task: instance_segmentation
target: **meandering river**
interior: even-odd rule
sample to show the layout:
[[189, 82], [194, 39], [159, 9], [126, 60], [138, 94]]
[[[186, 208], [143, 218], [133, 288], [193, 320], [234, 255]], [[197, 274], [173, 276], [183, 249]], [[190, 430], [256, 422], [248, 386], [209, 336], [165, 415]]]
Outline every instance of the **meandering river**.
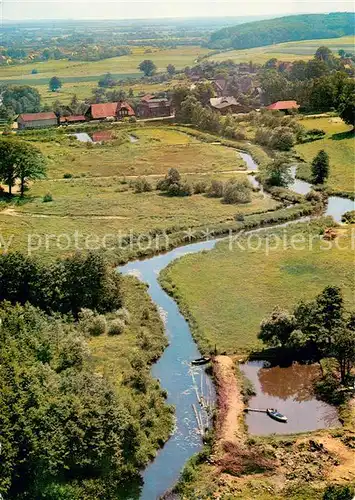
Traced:
[[[149, 294], [159, 309], [164, 322], [169, 341], [169, 345], [158, 362], [152, 368], [152, 376], [160, 380], [162, 387], [168, 391], [168, 402], [176, 407], [176, 423], [174, 433], [151, 464], [147, 467], [143, 473], [144, 484], [141, 496], [141, 500], [153, 500], [157, 498], [174, 485], [178, 479], [181, 470], [188, 459], [202, 448], [202, 439], [197, 427], [196, 419], [192, 405], [197, 404], [196, 385], [200, 386], [202, 377], [203, 393], [213, 400], [215, 396], [213, 386], [209, 377], [205, 375], [203, 368], [194, 368], [192, 375], [190, 361], [201, 356], [191, 334], [188, 323], [180, 313], [176, 303], [161, 287], [158, 281], [159, 273], [174, 260], [188, 253], [193, 253], [213, 249], [219, 239], [187, 245], [173, 250], [167, 253], [144, 260], [131, 262], [119, 269], [124, 274], [132, 274], [149, 285]], [[354, 202], [338, 197], [330, 197], [326, 214], [333, 216], [338, 222], [341, 218], [341, 214], [346, 211], [354, 209]], [[291, 187], [296, 193], [305, 194], [311, 190], [311, 184], [295, 179]], [[240, 151], [240, 155], [246, 163], [249, 171], [257, 171], [258, 167], [249, 154]], [[325, 417], [318, 426], [326, 427], [327, 423]], [[296, 430], [301, 431], [306, 429], [299, 425]], [[295, 167], [292, 172], [295, 178]], [[276, 390], [274, 396], [279, 397]], [[254, 369], [253, 377], [257, 376]], [[254, 185], [257, 180], [253, 179]]]

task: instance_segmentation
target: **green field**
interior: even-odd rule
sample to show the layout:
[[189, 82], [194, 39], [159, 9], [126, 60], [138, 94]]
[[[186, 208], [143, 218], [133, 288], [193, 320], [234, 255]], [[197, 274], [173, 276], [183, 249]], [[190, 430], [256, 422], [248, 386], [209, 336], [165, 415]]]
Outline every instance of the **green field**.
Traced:
[[272, 58], [276, 58], [282, 61], [292, 61], [300, 59], [308, 59], [312, 58], [318, 47], [325, 45], [335, 52], [342, 48], [346, 51], [353, 52], [355, 39], [353, 35], [337, 38], [299, 41], [295, 42], [290, 42], [249, 49], [243, 50], [234, 50], [222, 52], [218, 54], [210, 56], [209, 59], [218, 62], [230, 59], [236, 63], [254, 61], [252, 62], [262, 64]]
[[[53, 141], [37, 143], [49, 159], [48, 179], [34, 183], [31, 187], [25, 203], [18, 205], [2, 205], [0, 215], [0, 234], [7, 239], [13, 235], [12, 247], [26, 251], [29, 234], [36, 234], [43, 244], [47, 235], [70, 235], [70, 246], [57, 245], [54, 238], [47, 246], [41, 244], [39, 251], [50, 256], [69, 252], [74, 250], [73, 234], [78, 230], [82, 236], [81, 241], [89, 235], [99, 239], [98, 246], [103, 246], [103, 238], [108, 234], [110, 246], [117, 243], [119, 237], [132, 232], [136, 234], [165, 230], [172, 232], [199, 226], [209, 227], [227, 222], [233, 222], [236, 211], [246, 214], [277, 208], [277, 203], [254, 192], [252, 202], [241, 206], [222, 204], [220, 200], [200, 194], [184, 198], [163, 196], [159, 191], [136, 194], [130, 184], [136, 175], [151, 175], [150, 181], [154, 187], [158, 177], [166, 174], [169, 168], [176, 167], [192, 183], [200, 178], [208, 182], [213, 178], [222, 178], [227, 180], [234, 175], [244, 179], [246, 174], [232, 171], [246, 169], [243, 161], [238, 159], [234, 150], [221, 146], [201, 143], [185, 134], [166, 128], [137, 129], [134, 133], [140, 138], [138, 143], [117, 145], [108, 143], [88, 148], [84, 143], [75, 143], [70, 147], [63, 138], [57, 143]], [[50, 193], [54, 200], [44, 204], [43, 197], [46, 193]], [[64, 172], [76, 175], [71, 179], [63, 179]]]
[[85, 144], [78, 141], [45, 142], [36, 143], [49, 160], [49, 178], [63, 178], [64, 173], [69, 173], [78, 176], [84, 175], [88, 177], [125, 176], [166, 174], [169, 168], [174, 167], [178, 168], [181, 173], [194, 172], [198, 173], [217, 172], [228, 170], [245, 169], [244, 163], [236, 154], [234, 150], [210, 144], [204, 144], [182, 133], [167, 129], [141, 129], [132, 132], [140, 139], [135, 145], [128, 142], [118, 145], [113, 141], [89, 147]]
[[[100, 76], [108, 72], [112, 73], [117, 79], [124, 78], [129, 76], [138, 77], [143, 75], [138, 69], [138, 65], [145, 59], [150, 59], [156, 64], [158, 72], [166, 71], [167, 64], [173, 64], [177, 69], [181, 69], [187, 66], [193, 65], [198, 56], [207, 54], [210, 50], [195, 46], [187, 46], [174, 49], [160, 49], [145, 47], [135, 47], [130, 55], [90, 62], [84, 61], [52, 60], [44, 62], [10, 66], [0, 69], [0, 81], [10, 81], [13, 83], [18, 83], [30, 85], [42, 85], [48, 83], [49, 79], [54, 75], [62, 79], [63, 83], [70, 82], [93, 82], [98, 80]], [[31, 73], [34, 68], [38, 70], [38, 74], [32, 75]]]
[[[353, 305], [354, 289], [354, 254], [351, 248], [351, 235], [350, 230], [342, 235], [339, 244], [326, 242], [319, 237], [319, 222], [310, 225], [301, 223], [282, 230], [272, 229], [254, 234], [249, 241], [237, 239], [229, 248], [229, 241], [221, 243], [213, 251], [189, 255], [176, 262], [162, 273], [163, 282], [178, 300], [181, 308], [192, 320], [193, 331], [200, 346], [207, 351], [217, 346], [219, 352], [237, 353], [256, 345], [260, 322], [277, 305], [291, 309], [300, 299], [311, 299], [327, 285], [338, 285], [342, 287], [347, 301]], [[314, 236], [313, 249], [299, 241], [292, 245], [292, 236], [309, 238], [309, 234]], [[274, 245], [279, 241], [279, 247], [266, 253], [267, 244]]]
[[[42, 104], [46, 105], [50, 105], [59, 100], [63, 103], [69, 103], [75, 94], [79, 100], [84, 100], [90, 97], [94, 88], [97, 88], [97, 80], [96, 76], [94, 81], [72, 82], [65, 83], [59, 92], [53, 92], [49, 90], [48, 83], [41, 85], [36, 85], [36, 89], [39, 91], [42, 100]], [[136, 96], [147, 93], [164, 92], [172, 85], [174, 85], [175, 81], [155, 84], [140, 83], [120, 85], [119, 89], [128, 92], [131, 88]]]
[[299, 166], [299, 175], [307, 178], [311, 181], [311, 175], [310, 164], [312, 160], [319, 151], [323, 149], [327, 152], [330, 158], [330, 173], [327, 186], [335, 191], [344, 192], [355, 192], [355, 172], [354, 168], [355, 160], [355, 136], [352, 131], [352, 127], [345, 124], [340, 118], [334, 117], [324, 117], [322, 118], [303, 119], [301, 122], [307, 129], [318, 128], [326, 131], [326, 136], [319, 140], [295, 146], [297, 153], [301, 155], [307, 163]]

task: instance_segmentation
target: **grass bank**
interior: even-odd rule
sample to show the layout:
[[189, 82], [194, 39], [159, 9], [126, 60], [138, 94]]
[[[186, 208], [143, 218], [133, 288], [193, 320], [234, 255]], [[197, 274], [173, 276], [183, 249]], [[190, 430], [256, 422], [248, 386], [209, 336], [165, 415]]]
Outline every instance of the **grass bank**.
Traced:
[[295, 224], [286, 228], [272, 228], [232, 242], [222, 242], [212, 251], [194, 255], [188, 255], [173, 263], [162, 273], [161, 280], [164, 287], [177, 301], [183, 313], [189, 318], [194, 336], [203, 352], [208, 352], [217, 346], [218, 352], [237, 353], [257, 347], [257, 335], [261, 320], [277, 305], [288, 308], [294, 306], [300, 299], [309, 300], [329, 284], [342, 286], [347, 302], [351, 303], [354, 291], [353, 272], [353, 253], [350, 229], [339, 232], [339, 238], [333, 242], [325, 242], [320, 235], [326, 227], [332, 224], [331, 219], [323, 218], [313, 222]]
[[315, 128], [324, 130], [326, 134], [323, 138], [315, 141], [296, 145], [294, 150], [306, 161], [299, 166], [297, 174], [300, 178], [311, 182], [311, 162], [318, 152], [323, 149], [328, 153], [330, 161], [330, 174], [326, 186], [329, 193], [332, 194], [346, 195], [350, 197], [355, 195], [355, 180], [354, 165], [355, 157], [354, 153], [355, 149], [355, 135], [351, 127], [347, 125], [338, 117], [323, 117], [301, 120], [301, 124], [307, 129], [311, 129]]

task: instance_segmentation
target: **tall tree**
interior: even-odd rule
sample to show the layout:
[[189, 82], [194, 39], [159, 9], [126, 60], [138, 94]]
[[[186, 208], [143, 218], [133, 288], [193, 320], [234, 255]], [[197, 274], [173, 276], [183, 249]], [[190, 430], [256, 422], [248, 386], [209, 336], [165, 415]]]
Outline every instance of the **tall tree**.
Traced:
[[266, 182], [271, 186], [283, 187], [287, 187], [292, 181], [292, 177], [290, 171], [290, 166], [288, 163], [287, 158], [283, 157], [284, 156], [280, 156], [277, 158], [266, 167]]
[[169, 76], [173, 76], [175, 74], [176, 70], [175, 66], [171, 64], [170, 63], [167, 67], [167, 71], [169, 75]]
[[157, 68], [153, 61], [151, 60], [144, 60], [139, 64], [138, 69], [143, 72], [145, 76], [152, 76], [155, 72]]
[[345, 86], [344, 86], [342, 94], [339, 98], [339, 102], [338, 109], [340, 116], [344, 121], [346, 123], [355, 127], [355, 84], [354, 80], [349, 79]]
[[333, 54], [331, 50], [327, 47], [326, 46], [322, 46], [317, 49], [317, 50], [314, 57], [315, 57], [315, 59], [326, 62], [326, 63], [330, 62], [333, 58]]
[[0, 140], [0, 178], [9, 186], [9, 194], [11, 195], [13, 186], [15, 185], [16, 179], [20, 179], [20, 189], [21, 197], [23, 197], [26, 181], [45, 177], [46, 168], [46, 161], [40, 150], [31, 144], [15, 139]]
[[49, 84], [49, 89], [53, 92], [58, 91], [62, 86], [62, 82], [58, 77], [54, 76], [50, 79]]
[[329, 157], [327, 153], [323, 150], [321, 150], [312, 161], [312, 176], [314, 184], [323, 184], [329, 175]]
[[20, 181], [20, 194], [23, 198], [25, 187], [27, 181], [43, 178], [46, 176], [46, 161], [40, 150], [31, 144], [23, 142], [19, 142], [15, 149], [15, 153], [17, 158], [16, 175]]

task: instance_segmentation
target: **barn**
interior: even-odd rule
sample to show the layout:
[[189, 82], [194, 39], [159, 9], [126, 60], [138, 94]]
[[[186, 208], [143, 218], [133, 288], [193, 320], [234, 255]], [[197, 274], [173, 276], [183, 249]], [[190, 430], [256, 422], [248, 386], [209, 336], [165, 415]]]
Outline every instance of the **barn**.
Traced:
[[134, 110], [132, 108], [128, 103], [121, 101], [118, 102], [108, 103], [92, 104], [89, 109], [86, 115], [88, 119], [93, 120], [106, 120], [110, 118], [121, 119], [125, 117], [135, 116]]
[[171, 104], [168, 99], [164, 98], [154, 98], [154, 96], [146, 96], [141, 99], [141, 101], [138, 106], [138, 113], [140, 118], [145, 118], [168, 117], [172, 115], [172, 111]]
[[25, 129], [44, 128], [52, 126], [58, 126], [58, 119], [54, 112], [44, 112], [42, 113], [36, 113], [20, 114], [17, 119], [18, 127], [20, 129]]

